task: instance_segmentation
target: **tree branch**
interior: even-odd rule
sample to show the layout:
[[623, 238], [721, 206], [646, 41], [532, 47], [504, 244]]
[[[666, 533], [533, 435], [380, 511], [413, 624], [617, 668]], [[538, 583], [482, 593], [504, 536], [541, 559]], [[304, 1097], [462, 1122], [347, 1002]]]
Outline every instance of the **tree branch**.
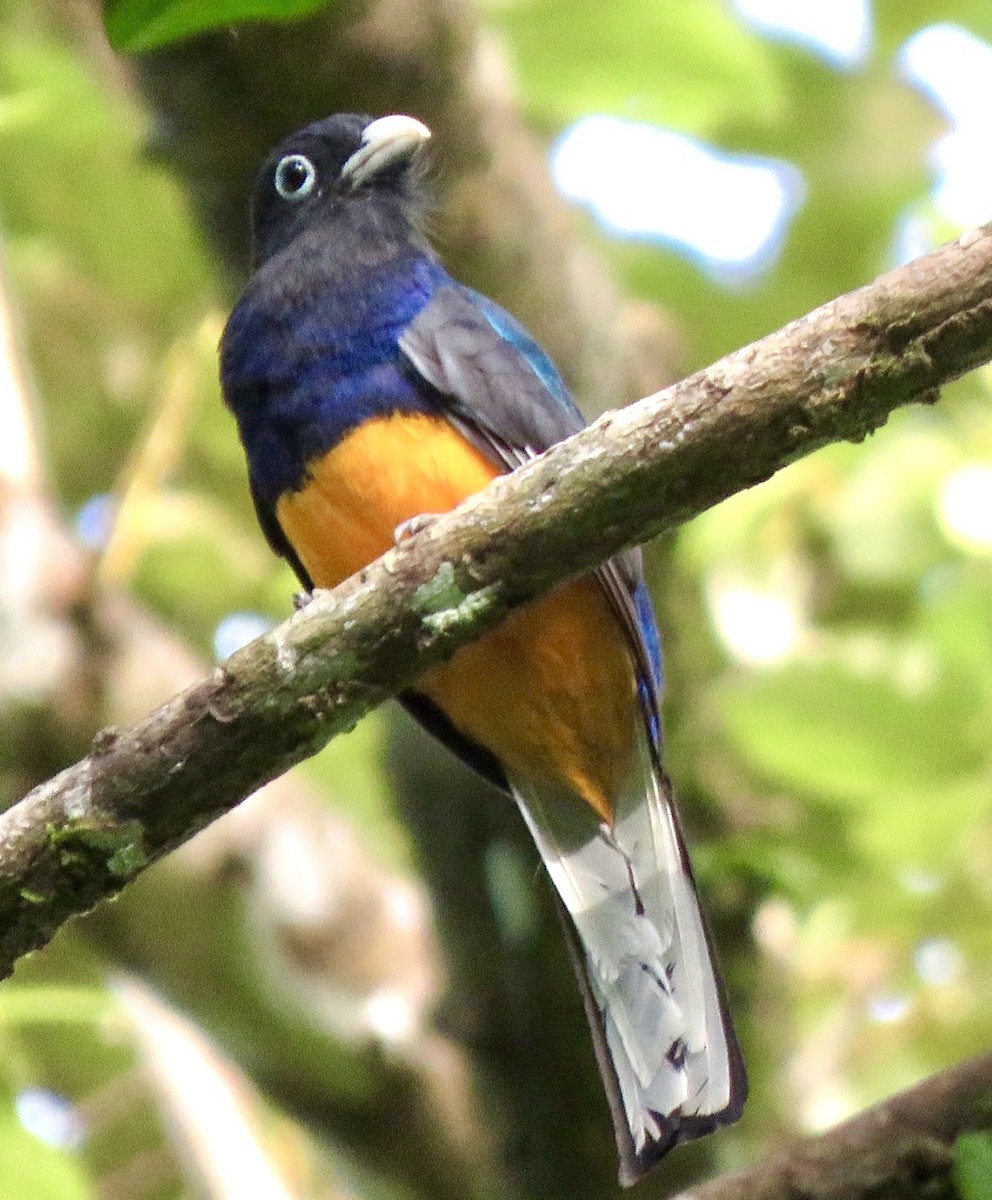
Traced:
[[674, 1198], [678, 1200], [844, 1200], [914, 1200], [922, 1195], [934, 1198], [957, 1196], [951, 1177], [954, 1160], [952, 1145], [962, 1133], [988, 1127], [992, 1109], [992, 1053], [974, 1057], [870, 1108], [819, 1137], [794, 1142], [745, 1171], [727, 1174]]
[[129, 730], [104, 730], [87, 758], [38, 788], [0, 818], [0, 973], [9, 973], [17, 956], [45, 943], [68, 916], [87, 910], [263, 783], [284, 771], [504, 617], [511, 608], [527, 602], [623, 548], [688, 519], [733, 493], [764, 480], [786, 463], [835, 439], [862, 439], [902, 403], [934, 400], [939, 385], [992, 358], [992, 226], [986, 226], [845, 296], [646, 400], [613, 414], [491, 486], [239, 654]]

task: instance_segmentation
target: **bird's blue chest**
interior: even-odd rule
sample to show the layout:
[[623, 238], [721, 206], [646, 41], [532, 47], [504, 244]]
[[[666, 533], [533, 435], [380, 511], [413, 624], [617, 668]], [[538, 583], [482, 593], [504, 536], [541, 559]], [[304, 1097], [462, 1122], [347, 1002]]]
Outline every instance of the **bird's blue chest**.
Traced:
[[369, 270], [353, 280], [289, 280], [260, 273], [232, 314], [222, 342], [222, 374], [226, 398], [237, 419], [256, 494], [271, 505], [286, 491], [298, 489], [306, 479], [308, 466], [366, 420], [398, 411], [436, 411], [426, 388], [404, 362], [398, 344], [401, 333], [428, 301], [444, 273], [432, 262], [416, 262]]

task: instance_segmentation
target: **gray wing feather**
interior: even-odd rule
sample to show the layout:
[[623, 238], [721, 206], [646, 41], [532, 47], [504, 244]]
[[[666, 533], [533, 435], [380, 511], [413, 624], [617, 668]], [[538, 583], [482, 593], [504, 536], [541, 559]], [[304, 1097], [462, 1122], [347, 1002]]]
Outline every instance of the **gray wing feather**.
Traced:
[[[468, 289], [454, 285], [440, 289], [404, 331], [399, 340], [400, 350], [417, 372], [445, 401], [445, 414], [473, 444], [509, 471], [583, 428], [585, 421], [549, 362], [541, 354], [540, 373], [525, 349], [539, 350], [509, 316]], [[633, 593], [642, 579], [641, 553], [635, 548], [617, 555], [596, 572], [622, 624], [647, 693], [647, 705], [656, 709], [658, 684], [641, 634]], [[495, 327], [486, 313], [499, 312], [503, 330]], [[515, 332], [519, 345], [506, 336]]]

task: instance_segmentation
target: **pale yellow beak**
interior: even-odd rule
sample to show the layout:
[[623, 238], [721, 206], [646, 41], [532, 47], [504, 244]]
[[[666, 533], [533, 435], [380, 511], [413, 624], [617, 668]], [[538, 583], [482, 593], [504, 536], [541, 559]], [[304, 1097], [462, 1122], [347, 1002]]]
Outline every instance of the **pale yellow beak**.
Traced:
[[374, 120], [365, 128], [360, 148], [347, 159], [341, 171], [341, 178], [351, 182], [352, 187], [357, 187], [396, 163], [410, 160], [416, 152], [431, 136], [431, 130], [424, 124], [411, 116], [395, 114]]

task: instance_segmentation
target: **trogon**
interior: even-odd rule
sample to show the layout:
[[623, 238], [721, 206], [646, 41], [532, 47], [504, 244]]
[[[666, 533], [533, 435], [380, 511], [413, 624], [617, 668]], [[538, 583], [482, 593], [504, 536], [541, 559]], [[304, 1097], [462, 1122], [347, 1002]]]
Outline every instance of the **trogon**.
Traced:
[[[429, 130], [411, 116], [366, 117], [348, 114], [314, 123], [281, 143], [261, 170], [253, 196], [254, 271], [226, 326], [221, 343], [221, 382], [246, 452], [251, 491], [262, 528], [273, 549], [289, 561], [305, 587], [333, 587], [383, 553], [422, 517], [451, 509], [493, 479], [581, 428], [584, 422], [551, 361], [514, 318], [489, 299], [451, 279], [424, 235], [423, 150]], [[675, 1144], [737, 1119], [746, 1094], [745, 1074], [660, 755], [658, 636], [637, 553], [628, 553], [517, 612], [419, 682], [403, 702], [430, 730], [517, 801], [567, 914], [592, 1032], [617, 1136], [622, 1182], [633, 1183]]]

